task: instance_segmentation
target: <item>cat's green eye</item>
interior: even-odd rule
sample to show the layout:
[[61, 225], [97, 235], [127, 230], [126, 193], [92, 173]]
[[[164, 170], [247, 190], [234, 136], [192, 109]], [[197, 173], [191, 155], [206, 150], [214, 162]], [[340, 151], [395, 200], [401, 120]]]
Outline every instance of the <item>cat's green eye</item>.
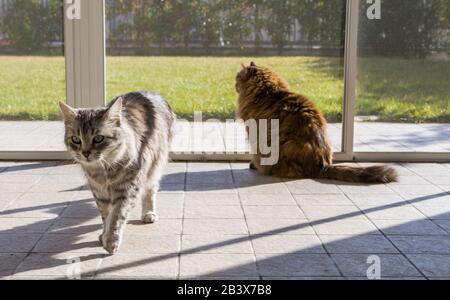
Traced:
[[72, 136], [71, 140], [72, 140], [73, 143], [78, 145], [81, 144], [81, 140], [80, 138], [76, 136]]
[[96, 143], [102, 143], [104, 141], [105, 137], [100, 135], [96, 135], [98, 136], [95, 136], [93, 140], [95, 144]]

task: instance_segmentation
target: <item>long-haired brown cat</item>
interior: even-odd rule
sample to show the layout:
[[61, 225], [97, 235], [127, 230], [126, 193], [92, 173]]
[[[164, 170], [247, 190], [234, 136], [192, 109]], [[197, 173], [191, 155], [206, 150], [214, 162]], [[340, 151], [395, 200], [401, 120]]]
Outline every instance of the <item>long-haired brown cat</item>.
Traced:
[[[327, 123], [321, 112], [313, 102], [303, 95], [290, 92], [288, 84], [285, 80], [267, 68], [259, 66], [252, 62], [249, 66], [243, 66], [236, 79], [236, 88], [239, 95], [237, 111], [237, 116], [245, 121], [252, 120], [279, 120], [279, 161], [274, 165], [262, 165], [260, 160], [264, 157], [258, 149], [254, 149], [254, 155], [250, 166], [263, 174], [287, 178], [298, 178], [331, 179], [351, 182], [374, 183], [386, 183], [396, 181], [398, 176], [393, 168], [386, 166], [376, 166], [365, 168], [333, 165], [333, 153], [327, 131]], [[267, 139], [270, 143], [271, 134], [263, 133], [268, 135]]]

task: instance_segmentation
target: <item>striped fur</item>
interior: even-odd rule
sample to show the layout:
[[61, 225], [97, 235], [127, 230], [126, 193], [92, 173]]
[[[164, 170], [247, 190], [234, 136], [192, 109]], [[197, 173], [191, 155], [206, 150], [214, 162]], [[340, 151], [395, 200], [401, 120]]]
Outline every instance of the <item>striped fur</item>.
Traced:
[[[333, 165], [333, 153], [327, 130], [327, 123], [321, 112], [315, 104], [305, 96], [290, 92], [288, 84], [285, 80], [267, 68], [258, 66], [252, 62], [249, 67], [243, 66], [236, 79], [236, 89], [239, 94], [237, 112], [237, 116], [245, 121], [252, 120], [279, 120], [279, 150], [280, 156], [277, 164], [270, 166], [260, 164], [262, 156], [259, 149], [252, 149], [255, 153], [250, 167], [264, 174], [288, 178], [325, 178], [353, 182], [376, 183], [385, 183], [398, 180], [395, 170], [386, 166], [364, 168], [337, 166]], [[265, 133], [269, 142], [272, 135]]]
[[[60, 104], [65, 122], [65, 143], [73, 159], [81, 165], [87, 178], [104, 223], [103, 234], [99, 237], [103, 247], [110, 253], [116, 253], [120, 245], [122, 233], [130, 211], [138, 200], [142, 200], [142, 221], [146, 223], [152, 223], [157, 220], [155, 200], [163, 170], [168, 160], [170, 144], [172, 139], [175, 116], [167, 102], [161, 96], [147, 92], [130, 93], [116, 98], [108, 106], [95, 109], [74, 109], [62, 103]], [[94, 143], [95, 136], [105, 137], [101, 143]], [[74, 143], [73, 136], [80, 138], [81, 144]]]

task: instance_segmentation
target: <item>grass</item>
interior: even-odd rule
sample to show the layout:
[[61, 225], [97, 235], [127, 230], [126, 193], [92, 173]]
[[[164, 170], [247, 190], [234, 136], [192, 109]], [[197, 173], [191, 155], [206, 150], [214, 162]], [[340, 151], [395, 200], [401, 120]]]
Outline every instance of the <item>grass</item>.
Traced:
[[[234, 79], [240, 63], [249, 62], [252, 58], [182, 57], [107, 57], [107, 99], [131, 91], [148, 90], [160, 93], [167, 98], [179, 116], [185, 118], [193, 118], [193, 111], [202, 111], [205, 117], [229, 118], [234, 116], [235, 103], [237, 97], [234, 87]], [[450, 122], [450, 62], [390, 59], [361, 59], [359, 63], [360, 67], [358, 89], [357, 111], [359, 115], [375, 115], [384, 121], [423, 122]], [[64, 59], [59, 57], [14, 57], [2, 56], [0, 60], [0, 119], [36, 119], [45, 120], [58, 118], [57, 101], [65, 98]], [[316, 102], [331, 122], [341, 119], [343, 92], [343, 77], [342, 60], [335, 58], [301, 57], [269, 57], [254, 59], [257, 63], [268, 66], [284, 76], [289, 82], [293, 91], [300, 92], [308, 96]]]

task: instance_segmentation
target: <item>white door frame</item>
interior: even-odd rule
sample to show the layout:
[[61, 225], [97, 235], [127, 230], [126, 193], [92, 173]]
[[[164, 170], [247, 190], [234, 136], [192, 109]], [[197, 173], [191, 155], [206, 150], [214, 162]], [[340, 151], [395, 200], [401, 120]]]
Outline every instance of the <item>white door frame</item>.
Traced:
[[[105, 7], [104, 0], [64, 0], [64, 37], [66, 68], [67, 103], [77, 108], [101, 106], [105, 104], [105, 89], [106, 85], [105, 76], [105, 58], [106, 54], [105, 49]], [[67, 11], [74, 1], [79, 1], [81, 10], [80, 13], [80, 19], [69, 19], [67, 15]]]

